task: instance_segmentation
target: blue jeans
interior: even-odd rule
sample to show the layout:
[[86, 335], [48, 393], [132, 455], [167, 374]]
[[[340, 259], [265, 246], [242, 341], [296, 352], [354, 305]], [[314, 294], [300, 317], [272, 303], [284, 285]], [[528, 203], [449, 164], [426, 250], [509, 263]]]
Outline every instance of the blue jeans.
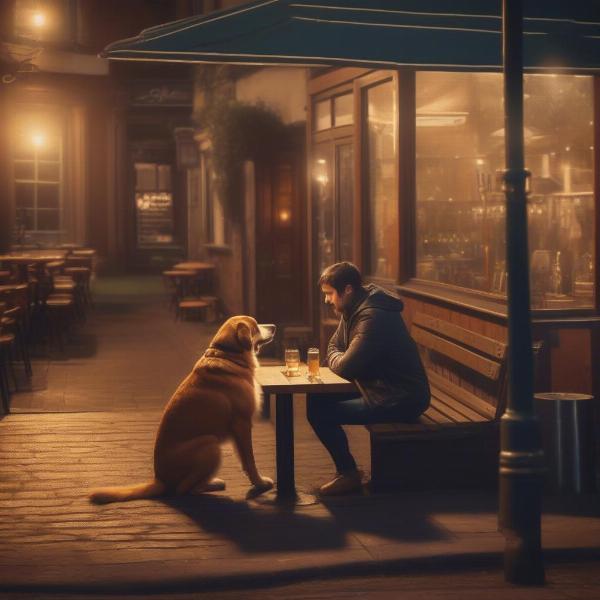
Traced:
[[344, 424], [369, 424], [393, 422], [414, 422], [418, 417], [413, 406], [396, 405], [371, 407], [365, 401], [363, 397], [358, 397], [354, 394], [308, 394], [307, 399], [307, 418], [317, 436], [328, 451], [334, 462], [338, 473], [348, 473], [356, 470], [356, 463], [349, 449], [347, 437], [342, 426]]

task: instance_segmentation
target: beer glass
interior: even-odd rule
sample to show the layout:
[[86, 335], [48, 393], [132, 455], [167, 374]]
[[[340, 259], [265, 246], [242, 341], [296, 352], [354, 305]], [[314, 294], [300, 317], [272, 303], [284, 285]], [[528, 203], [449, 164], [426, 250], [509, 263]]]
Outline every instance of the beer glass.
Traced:
[[286, 374], [289, 376], [296, 376], [300, 374], [300, 361], [299, 350], [294, 348], [289, 348], [285, 350], [285, 358]]
[[307, 357], [308, 371], [309, 378], [318, 378], [320, 373], [319, 368], [320, 364], [319, 355], [319, 349], [314, 347], [308, 349], [307, 353]]

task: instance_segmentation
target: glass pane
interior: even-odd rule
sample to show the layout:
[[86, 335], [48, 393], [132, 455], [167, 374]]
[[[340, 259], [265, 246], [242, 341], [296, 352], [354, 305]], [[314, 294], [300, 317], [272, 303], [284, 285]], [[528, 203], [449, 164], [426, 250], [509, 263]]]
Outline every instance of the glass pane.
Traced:
[[43, 181], [60, 182], [60, 163], [56, 162], [38, 162], [38, 180]]
[[44, 210], [39, 210], [37, 214], [37, 231], [55, 231], [60, 229], [60, 225], [59, 210], [50, 210], [46, 209]]
[[15, 179], [20, 180], [33, 180], [35, 176], [35, 165], [33, 161], [29, 162], [25, 161], [15, 161], [14, 165], [14, 169]]
[[34, 207], [35, 187], [33, 183], [15, 183], [15, 203], [18, 208], [30, 207]]
[[334, 230], [334, 202], [332, 180], [331, 147], [315, 147], [315, 156], [312, 175], [313, 189], [313, 209], [318, 258], [317, 256], [317, 268], [320, 274], [328, 265], [335, 263]]
[[368, 266], [370, 275], [388, 279], [394, 279], [397, 273], [398, 235], [396, 181], [397, 132], [396, 119], [397, 109], [395, 89], [392, 82], [388, 82], [368, 89], [366, 93], [367, 105], [367, 141], [366, 139], [370, 246]]
[[30, 209], [21, 208], [17, 208], [16, 213], [16, 224], [18, 229], [22, 229], [30, 231], [34, 229], [35, 224], [34, 219], [34, 210]]
[[334, 118], [336, 127], [353, 124], [353, 94], [345, 94], [345, 95], [334, 97]]
[[37, 156], [39, 160], [58, 161], [60, 160], [60, 140], [55, 136], [39, 132], [33, 135], [32, 142], [36, 147], [37, 151]]
[[59, 194], [60, 190], [58, 184], [38, 184], [37, 193], [37, 208], [59, 208], [60, 202]]
[[591, 77], [563, 75], [526, 75], [524, 81], [526, 165], [532, 173], [529, 203], [529, 242], [531, 269], [531, 295], [533, 307], [550, 309], [593, 307], [594, 258], [593, 131], [593, 85]]
[[329, 99], [315, 103], [315, 118], [314, 116], [315, 129], [318, 131], [325, 130], [331, 128], [332, 124], [331, 105], [330, 99]]
[[35, 150], [34, 146], [31, 142], [30, 138], [21, 131], [17, 131], [17, 133], [14, 137], [13, 154], [14, 158], [17, 159], [34, 160]]
[[338, 214], [339, 224], [339, 231], [338, 235], [339, 241], [339, 255], [338, 260], [343, 261], [353, 261], [354, 195], [354, 157], [352, 144], [345, 144], [336, 147], [337, 179]]
[[504, 137], [502, 95], [502, 76], [498, 74], [418, 72], [416, 83], [416, 195], [417, 199], [416, 228], [417, 277], [480, 290], [506, 293], [505, 250], [505, 214], [504, 197], [495, 174], [504, 167]]

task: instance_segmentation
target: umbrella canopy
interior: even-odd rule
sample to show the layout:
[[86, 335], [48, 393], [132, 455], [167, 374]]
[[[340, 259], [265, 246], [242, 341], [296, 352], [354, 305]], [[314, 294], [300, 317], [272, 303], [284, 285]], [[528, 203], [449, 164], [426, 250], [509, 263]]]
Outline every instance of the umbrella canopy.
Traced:
[[[146, 29], [136, 37], [112, 43], [104, 51], [102, 56], [115, 60], [132, 60], [266, 65], [277, 64], [304, 66], [348, 65], [384, 68], [410, 66], [425, 69], [478, 70], [500, 70], [502, 65], [501, 45], [502, 27], [500, 0], [311, 0], [262, 0], [206, 15], [192, 17]], [[600, 69], [600, 12], [596, 0], [544, 0], [525, 0], [524, 39], [525, 68], [540, 71], [594, 72]]]

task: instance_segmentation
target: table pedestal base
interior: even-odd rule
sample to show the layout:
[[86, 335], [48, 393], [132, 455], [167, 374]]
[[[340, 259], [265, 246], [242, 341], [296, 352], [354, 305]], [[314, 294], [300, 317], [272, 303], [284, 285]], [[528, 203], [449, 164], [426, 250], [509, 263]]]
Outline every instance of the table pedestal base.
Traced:
[[276, 490], [272, 490], [252, 499], [252, 501], [262, 505], [271, 506], [279, 506], [283, 507], [290, 506], [309, 506], [319, 503], [319, 499], [315, 495], [297, 490], [295, 495], [291, 496], [279, 496]]

